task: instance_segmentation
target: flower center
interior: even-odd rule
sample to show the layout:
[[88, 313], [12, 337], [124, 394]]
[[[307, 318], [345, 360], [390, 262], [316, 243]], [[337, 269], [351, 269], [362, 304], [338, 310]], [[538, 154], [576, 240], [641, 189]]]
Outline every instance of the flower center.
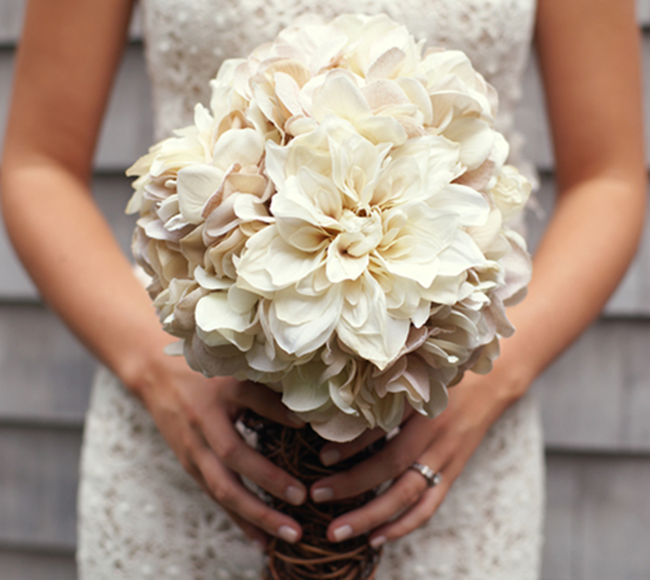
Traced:
[[340, 250], [353, 257], [361, 257], [366, 255], [373, 251], [381, 241], [383, 235], [381, 217], [378, 211], [370, 210], [366, 208], [360, 208], [356, 213], [349, 209], [344, 209], [338, 221], [344, 231], [339, 236]]

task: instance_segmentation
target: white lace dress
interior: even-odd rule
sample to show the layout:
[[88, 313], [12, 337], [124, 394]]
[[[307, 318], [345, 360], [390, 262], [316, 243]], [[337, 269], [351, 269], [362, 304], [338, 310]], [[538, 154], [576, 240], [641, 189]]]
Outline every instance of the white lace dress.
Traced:
[[[79, 567], [81, 580], [167, 580], [251, 580], [259, 578], [262, 556], [218, 506], [208, 499], [178, 463], [142, 406], [104, 369], [96, 377], [85, 433], [79, 502]], [[513, 110], [520, 94], [520, 78], [528, 54], [536, 0], [221, 0], [143, 0], [147, 60], [153, 84], [157, 139], [190, 122], [194, 103], [208, 100], [207, 84], [224, 58], [246, 55], [257, 44], [272, 37], [295, 17], [306, 12], [317, 12], [328, 18], [343, 12], [387, 13], [391, 18], [405, 23], [416, 36], [429, 38], [430, 44], [463, 49], [500, 94], [499, 128], [513, 142], [512, 126]], [[538, 576], [543, 500], [542, 440], [536, 406], [529, 395], [516, 404], [494, 425], [436, 513], [423, 528], [386, 547], [377, 580], [535, 580]]]

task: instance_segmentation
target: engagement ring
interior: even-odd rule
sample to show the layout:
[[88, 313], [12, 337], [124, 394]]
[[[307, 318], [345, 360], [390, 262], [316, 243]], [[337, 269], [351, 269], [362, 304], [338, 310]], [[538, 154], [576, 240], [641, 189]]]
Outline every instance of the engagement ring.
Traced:
[[442, 480], [442, 474], [439, 472], [434, 472], [431, 468], [426, 465], [417, 462], [412, 464], [409, 468], [414, 470], [420, 473], [424, 477], [427, 482], [428, 487], [434, 487], [439, 484]]

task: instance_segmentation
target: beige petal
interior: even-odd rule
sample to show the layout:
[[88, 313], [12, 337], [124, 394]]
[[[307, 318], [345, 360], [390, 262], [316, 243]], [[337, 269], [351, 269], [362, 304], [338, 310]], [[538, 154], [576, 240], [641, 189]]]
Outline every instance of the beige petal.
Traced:
[[361, 90], [345, 75], [328, 75], [326, 81], [321, 88], [314, 93], [313, 100], [313, 116], [320, 122], [326, 115], [333, 114], [339, 118], [353, 122], [357, 119], [371, 115], [371, 110]]
[[209, 165], [193, 165], [181, 169], [178, 173], [178, 184], [179, 206], [182, 217], [189, 223], [197, 224], [203, 221], [202, 212], [204, 205], [221, 184], [224, 174], [223, 170]]
[[356, 438], [366, 430], [368, 426], [366, 421], [361, 417], [346, 414], [342, 412], [337, 412], [334, 416], [327, 420], [322, 422], [312, 422], [311, 425], [314, 430], [325, 439], [341, 443], [350, 441]]
[[366, 80], [371, 81], [378, 79], [392, 79], [396, 77], [399, 70], [402, 66], [406, 59], [406, 55], [404, 51], [396, 47], [392, 47], [384, 53], [371, 64], [366, 74]]
[[276, 72], [274, 76], [275, 86], [275, 90], [278, 97], [291, 116], [299, 115], [303, 114], [303, 110], [299, 100], [300, 87], [294, 78], [282, 72]]
[[412, 105], [408, 97], [397, 83], [387, 80], [378, 80], [368, 84], [362, 88], [362, 92], [369, 106], [374, 112], [385, 107], [397, 105]]

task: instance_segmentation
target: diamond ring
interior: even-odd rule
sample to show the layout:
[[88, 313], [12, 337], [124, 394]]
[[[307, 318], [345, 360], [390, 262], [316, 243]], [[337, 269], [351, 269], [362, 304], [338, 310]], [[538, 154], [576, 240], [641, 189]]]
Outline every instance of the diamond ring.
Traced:
[[419, 463], [415, 462], [408, 468], [418, 472], [424, 477], [427, 482], [428, 487], [434, 487], [439, 484], [442, 480], [442, 474], [439, 472], [434, 472], [431, 468], [426, 465]]

